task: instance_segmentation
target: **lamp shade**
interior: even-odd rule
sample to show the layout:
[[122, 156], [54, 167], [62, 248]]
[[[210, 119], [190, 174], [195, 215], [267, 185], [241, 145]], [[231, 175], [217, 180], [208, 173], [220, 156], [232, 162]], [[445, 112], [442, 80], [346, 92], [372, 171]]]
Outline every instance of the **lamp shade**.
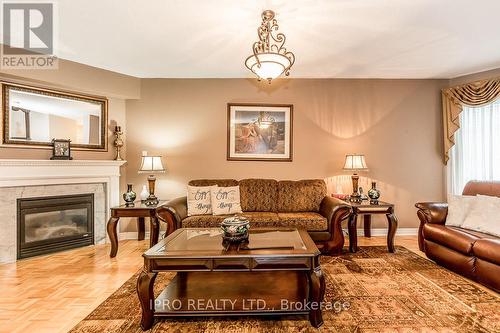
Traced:
[[361, 155], [353, 154], [351, 155], [346, 155], [345, 163], [343, 169], [346, 170], [364, 171], [368, 170], [368, 168], [366, 164], [364, 155]]
[[139, 168], [139, 173], [160, 173], [165, 172], [165, 170], [162, 164], [161, 156], [142, 156], [142, 160], [140, 170]]

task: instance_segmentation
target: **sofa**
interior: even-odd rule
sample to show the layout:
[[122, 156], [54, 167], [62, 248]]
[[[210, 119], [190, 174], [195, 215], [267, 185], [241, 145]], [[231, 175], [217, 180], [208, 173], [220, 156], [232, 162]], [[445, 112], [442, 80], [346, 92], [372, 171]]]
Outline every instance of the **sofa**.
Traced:
[[[326, 183], [322, 180], [279, 181], [271, 179], [244, 179], [239, 181], [232, 179], [200, 179], [188, 181], [190, 186], [206, 186], [217, 185], [221, 187], [234, 186], [239, 186], [242, 215], [249, 219], [251, 228], [268, 227], [291, 227], [302, 228], [306, 230], [322, 252], [326, 254], [337, 254], [341, 252], [344, 241], [341, 224], [351, 214], [351, 207], [343, 201], [327, 196]], [[187, 216], [187, 198], [184, 196], [170, 201], [158, 210], [158, 218], [167, 224], [167, 235], [178, 228], [187, 227], [217, 228], [227, 215], [201, 215]]]
[[[500, 238], [479, 232], [446, 225], [448, 208], [446, 203], [426, 202], [416, 203], [418, 217], [421, 221], [418, 235], [419, 249], [425, 253], [428, 258], [449, 269], [478, 282], [500, 293]], [[477, 195], [500, 196], [500, 182], [486, 182], [472, 181], [467, 183], [463, 191], [463, 195]], [[500, 223], [500, 217], [495, 221], [490, 223]]]

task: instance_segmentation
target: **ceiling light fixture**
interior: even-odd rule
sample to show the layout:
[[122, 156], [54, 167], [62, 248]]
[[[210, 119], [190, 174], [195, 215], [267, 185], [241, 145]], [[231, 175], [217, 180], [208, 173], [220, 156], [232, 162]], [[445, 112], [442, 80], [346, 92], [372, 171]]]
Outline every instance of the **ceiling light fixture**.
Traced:
[[287, 51], [284, 46], [286, 38], [284, 34], [277, 32], [279, 28], [274, 11], [270, 10], [265, 10], [262, 14], [262, 21], [261, 25], [258, 29], [258, 34], [259, 40], [253, 44], [253, 54], [246, 59], [245, 63], [246, 67], [258, 76], [259, 80], [266, 79], [271, 84], [271, 80], [276, 78], [283, 74], [288, 77], [289, 71], [295, 61], [295, 55], [291, 52]]

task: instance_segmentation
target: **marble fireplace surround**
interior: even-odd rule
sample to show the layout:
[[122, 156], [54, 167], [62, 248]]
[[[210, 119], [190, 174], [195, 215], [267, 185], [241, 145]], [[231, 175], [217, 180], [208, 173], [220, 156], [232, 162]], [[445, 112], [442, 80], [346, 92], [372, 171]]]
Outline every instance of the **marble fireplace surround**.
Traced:
[[22, 160], [0, 159], [0, 198], [2, 205], [0, 212], [0, 226], [2, 230], [0, 234], [0, 263], [15, 262], [17, 255], [17, 198], [23, 198], [75, 194], [94, 193], [94, 240], [96, 244], [106, 242], [106, 222], [109, 217], [109, 207], [118, 205], [120, 190], [119, 186], [120, 168], [126, 161], [98, 160]]

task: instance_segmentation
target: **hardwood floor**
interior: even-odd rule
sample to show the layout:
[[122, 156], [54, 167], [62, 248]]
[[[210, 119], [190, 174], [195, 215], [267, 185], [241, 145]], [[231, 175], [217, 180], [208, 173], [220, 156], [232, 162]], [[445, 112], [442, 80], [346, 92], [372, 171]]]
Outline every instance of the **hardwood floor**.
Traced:
[[[149, 240], [141, 241], [128, 240], [120, 242], [118, 254], [115, 258], [109, 258], [110, 245], [97, 245], [29, 259], [25, 259], [12, 264], [6, 264], [0, 265], [0, 332], [27, 332], [48, 333], [67, 332], [107, 298], [137, 271], [141, 268], [143, 262], [141, 254], [148, 248]], [[419, 254], [416, 236], [396, 236], [395, 244], [403, 246]], [[370, 238], [358, 237], [358, 246], [379, 245], [386, 245], [385, 237], [374, 237]]]

